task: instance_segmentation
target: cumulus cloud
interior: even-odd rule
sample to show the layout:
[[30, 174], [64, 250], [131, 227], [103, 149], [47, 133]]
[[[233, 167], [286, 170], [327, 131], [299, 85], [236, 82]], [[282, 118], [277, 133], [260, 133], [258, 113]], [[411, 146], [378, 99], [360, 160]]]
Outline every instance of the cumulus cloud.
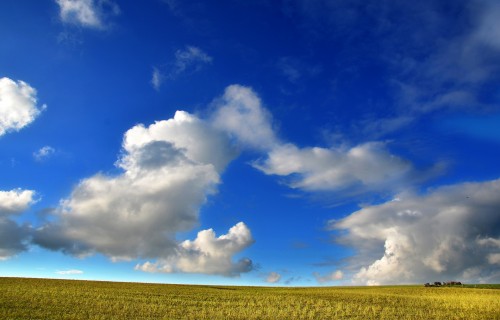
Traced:
[[123, 153], [116, 165], [124, 171], [116, 176], [108, 176], [100, 173], [81, 181], [74, 189], [69, 198], [63, 200], [55, 215], [55, 222], [49, 222], [37, 229], [34, 235], [34, 242], [44, 247], [78, 256], [83, 256], [99, 252], [115, 260], [128, 260], [140, 258], [161, 258], [161, 263], [181, 272], [195, 272], [215, 274], [233, 275], [251, 270], [251, 261], [245, 258], [234, 265], [231, 261], [232, 255], [242, 250], [252, 242], [250, 232], [244, 224], [238, 224], [230, 230], [229, 234], [216, 238], [212, 230], [201, 231], [196, 240], [179, 243], [175, 238], [178, 232], [191, 230], [197, 225], [199, 209], [210, 195], [215, 193], [220, 180], [220, 175], [227, 165], [237, 154], [226, 135], [195, 116], [183, 111], [177, 111], [173, 119], [156, 122], [147, 127], [139, 124], [126, 132], [123, 141]]
[[143, 264], [138, 264], [135, 269], [147, 272], [154, 272], [173, 273], [177, 272], [215, 274], [227, 276], [238, 276], [242, 273], [251, 271], [253, 268], [252, 261], [246, 258], [242, 258], [236, 262], [232, 261], [234, 256], [249, 246], [254, 242], [250, 230], [244, 223], [241, 222], [230, 228], [227, 234], [216, 237], [215, 232], [211, 229], [200, 231], [195, 240], [185, 240], [176, 248], [176, 252], [167, 258], [161, 259], [153, 263], [148, 261]]
[[14, 189], [9, 191], [0, 191], [0, 216], [4, 216], [21, 213], [27, 209], [36, 201], [34, 197], [35, 195], [35, 191], [31, 190]]
[[30, 234], [30, 230], [28, 226], [20, 226], [15, 222], [3, 216], [0, 216], [0, 261], [8, 259], [20, 252], [24, 251], [28, 248], [26, 242]]
[[397, 201], [391, 201], [379, 205], [367, 206], [343, 219], [331, 222], [332, 229], [342, 231], [337, 242], [356, 248], [357, 254], [351, 261], [351, 267], [354, 271], [353, 280], [356, 284], [370, 284], [417, 283], [421, 282], [455, 280], [468, 281], [500, 281], [500, 276], [497, 265], [497, 256], [500, 251], [500, 217], [499, 213], [500, 203], [498, 196], [500, 189], [500, 179], [478, 183], [464, 183], [437, 188], [423, 195], [405, 193], [398, 196]]
[[45, 146], [33, 153], [33, 157], [38, 161], [42, 161], [45, 160], [55, 154], [56, 150], [53, 147], [49, 146]]
[[396, 190], [402, 185], [409, 181], [414, 181], [419, 174], [423, 178], [431, 174], [430, 172], [418, 172], [409, 161], [390, 153], [385, 142], [369, 142], [350, 147], [334, 148], [312, 147], [300, 148], [291, 143], [281, 142], [273, 128], [271, 114], [263, 105], [257, 94], [250, 88], [238, 85], [232, 85], [227, 88], [223, 96], [215, 102], [215, 109], [212, 120], [216, 127], [229, 133], [240, 145], [258, 150], [266, 154], [266, 158], [256, 161], [254, 167], [269, 175], [276, 175], [289, 178], [288, 183], [291, 187], [313, 192], [322, 191], [340, 191], [351, 194], [375, 191]]
[[27, 249], [26, 241], [30, 234], [30, 228], [26, 225], [21, 226], [7, 217], [21, 213], [29, 208], [32, 204], [36, 202], [35, 196], [35, 192], [31, 190], [14, 189], [10, 191], [0, 191], [0, 260], [5, 260], [18, 253]]
[[38, 243], [51, 249], [61, 249], [72, 254], [80, 255], [96, 251], [107, 255], [114, 259], [130, 259], [140, 257], [156, 257], [172, 253], [176, 245], [174, 238], [176, 232], [189, 230], [197, 224], [198, 208], [204, 203], [207, 196], [214, 193], [220, 180], [219, 174], [234, 155], [225, 136], [211, 128], [196, 117], [185, 112], [178, 111], [172, 119], [156, 122], [148, 127], [137, 125], [126, 132], [123, 142], [123, 155], [116, 164], [125, 171], [116, 177], [97, 174], [80, 182], [69, 198], [62, 201], [58, 216], [59, 220], [58, 224], [49, 224], [40, 228], [35, 238]]
[[278, 283], [281, 279], [282, 275], [276, 272], [270, 272], [267, 276], [265, 281], [268, 283]]
[[331, 272], [324, 275], [319, 274], [318, 272], [314, 272], [313, 275], [318, 283], [322, 284], [330, 282], [342, 280], [344, 276], [343, 272], [341, 270], [337, 270]]
[[106, 16], [110, 15], [119, 15], [120, 10], [117, 4], [110, 0], [56, 0], [56, 2], [60, 8], [60, 17], [63, 22], [78, 25], [89, 28], [102, 29], [106, 27], [105, 20]]
[[24, 81], [15, 81], [5, 77], [0, 79], [0, 137], [5, 134], [12, 131], [18, 131], [28, 125], [35, 120], [46, 106], [37, 107], [37, 94], [36, 90]]

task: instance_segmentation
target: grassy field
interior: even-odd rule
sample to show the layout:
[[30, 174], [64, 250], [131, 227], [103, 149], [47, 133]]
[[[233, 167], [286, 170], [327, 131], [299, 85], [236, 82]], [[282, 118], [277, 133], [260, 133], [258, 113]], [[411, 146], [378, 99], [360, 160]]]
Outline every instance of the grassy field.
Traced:
[[287, 288], [208, 286], [171, 285], [38, 279], [10, 278], [0, 278], [0, 319], [489, 319], [500, 319], [500, 286], [468, 288], [426, 288], [419, 286]]

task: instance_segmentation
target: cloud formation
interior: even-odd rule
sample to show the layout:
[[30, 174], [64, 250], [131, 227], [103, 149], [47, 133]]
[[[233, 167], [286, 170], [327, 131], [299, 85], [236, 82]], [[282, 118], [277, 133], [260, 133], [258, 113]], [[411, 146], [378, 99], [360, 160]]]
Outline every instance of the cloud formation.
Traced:
[[251, 260], [247, 258], [243, 258], [234, 263], [233, 257], [249, 246], [254, 242], [249, 228], [244, 223], [240, 222], [232, 227], [227, 234], [216, 237], [215, 232], [211, 229], [199, 231], [195, 240], [186, 240], [179, 244], [175, 253], [166, 258], [160, 259], [154, 263], [148, 262], [136, 265], [136, 270], [140, 270], [148, 272], [154, 272], [173, 273], [177, 272], [215, 274], [226, 276], [238, 276], [242, 273], [249, 272], [254, 268]]
[[53, 147], [49, 146], [45, 146], [33, 153], [33, 156], [36, 161], [41, 161], [45, 160], [55, 154], [56, 150]]
[[177, 50], [175, 54], [174, 68], [172, 71], [172, 77], [186, 72], [195, 72], [199, 70], [205, 64], [209, 64], [213, 62], [213, 58], [199, 48], [192, 46], [186, 46], [186, 48], [182, 50]]
[[300, 148], [292, 143], [281, 142], [272, 126], [272, 117], [270, 113], [263, 105], [257, 94], [250, 88], [238, 85], [233, 85], [226, 88], [224, 95], [215, 101], [215, 109], [212, 120], [216, 127], [229, 133], [242, 146], [255, 149], [266, 154], [266, 158], [255, 162], [253, 166], [268, 175], [276, 175], [288, 178], [287, 182], [290, 187], [312, 192], [323, 191], [347, 193], [351, 195], [372, 191], [396, 190], [410, 180], [414, 181], [417, 175], [426, 176], [431, 172], [418, 172], [409, 161], [395, 155], [391, 154], [384, 142], [368, 142], [350, 147], [333, 148], [315, 147]]
[[30, 234], [30, 228], [26, 225], [21, 226], [9, 218], [10, 216], [19, 214], [28, 209], [32, 204], [36, 202], [34, 190], [27, 190], [15, 189], [8, 191], [0, 191], [0, 260], [4, 260], [9, 258], [18, 253], [27, 249], [26, 242]]
[[[458, 0], [444, 5], [439, 1], [426, 0], [415, 3], [386, 0], [318, 1], [290, 0], [283, 3], [283, 12], [299, 24], [307, 37], [322, 44], [326, 38], [339, 44], [339, 48], [349, 43], [359, 43], [356, 48], [349, 47], [348, 56], [341, 53], [341, 49], [335, 51], [337, 64], [333, 72], [334, 82], [346, 83], [345, 74], [357, 77], [364, 72], [365, 65], [385, 65], [386, 69], [380, 73], [380, 85], [385, 86], [383, 90], [392, 96], [388, 99], [381, 98], [378, 103], [384, 106], [384, 111], [373, 112], [377, 103], [371, 103], [372, 108], [364, 109], [359, 118], [345, 121], [345, 131], [350, 130], [350, 137], [376, 139], [402, 131], [439, 112], [455, 113], [460, 112], [483, 113], [487, 111], [497, 111], [495, 91], [489, 89], [490, 83], [500, 80], [500, 44], [498, 31], [500, 27], [500, 5], [498, 1], [484, 0]], [[291, 79], [300, 77], [293, 67], [286, 70]]]
[[21, 213], [27, 209], [37, 200], [34, 199], [35, 193], [33, 190], [14, 189], [9, 191], [0, 191], [0, 216], [4, 216]]
[[[498, 2], [485, 0], [474, 0], [472, 1], [457, 1], [451, 8], [457, 14], [450, 15], [449, 10], [432, 1], [424, 1], [418, 5], [419, 10], [409, 10], [404, 6], [392, 10], [401, 10], [400, 19], [404, 19], [405, 23], [412, 26], [412, 38], [408, 42], [407, 35], [408, 30], [393, 28], [394, 32], [389, 36], [390, 50], [387, 54], [393, 68], [392, 86], [397, 92], [397, 103], [400, 107], [395, 118], [375, 119], [375, 123], [379, 121], [398, 123], [417, 121], [421, 116], [432, 114], [437, 111], [458, 112], [456, 111], [481, 112], [497, 108], [491, 105], [492, 96], [485, 93], [490, 82], [499, 80], [500, 60], [500, 49], [498, 33], [500, 26], [500, 6]], [[382, 15], [378, 19], [380, 24], [397, 23]], [[452, 34], [445, 26], [451, 24], [456, 26]], [[408, 16], [404, 11], [411, 12], [412, 16]], [[392, 127], [392, 131], [402, 127]], [[385, 131], [391, 131], [390, 127]]]
[[318, 272], [314, 272], [313, 275], [318, 283], [322, 284], [330, 282], [342, 280], [344, 276], [343, 272], [341, 270], [337, 270], [331, 272], [324, 275], [319, 274]]
[[267, 276], [265, 281], [268, 283], [278, 283], [281, 279], [282, 275], [276, 272], [270, 272]]
[[166, 66], [154, 66], [151, 78], [151, 84], [155, 90], [159, 90], [165, 79], [169, 79], [173, 80], [182, 75], [189, 75], [200, 71], [206, 64], [212, 64], [213, 58], [199, 48], [194, 46], [186, 46], [185, 49], [180, 49], [175, 52], [174, 61]]
[[77, 25], [84, 27], [99, 29], [104, 29], [106, 26], [105, 20], [108, 15], [117, 15], [121, 12], [119, 6], [111, 0], [56, 0], [56, 2], [60, 8], [60, 17], [63, 22], [66, 23]]
[[271, 150], [265, 160], [254, 166], [268, 175], [292, 176], [289, 185], [294, 188], [298, 188], [309, 191], [346, 191], [355, 192], [354, 189], [375, 191], [390, 188], [401, 183], [403, 179], [408, 179], [412, 173], [413, 168], [411, 163], [388, 152], [383, 142], [369, 142], [350, 148], [323, 148], [319, 147], [305, 148], [299, 148], [292, 144], [283, 144]]
[[[0, 137], [9, 132], [18, 131], [25, 127], [35, 120], [41, 112], [47, 106], [43, 105], [40, 109], [36, 106], [37, 102], [36, 90], [23, 81], [15, 81], [5, 77], [0, 79]], [[21, 226], [9, 218], [9, 216], [18, 214], [28, 209], [31, 205], [37, 201], [33, 190], [14, 189], [9, 191], [0, 191], [0, 260], [5, 260], [18, 253], [27, 249], [26, 242], [30, 234], [30, 228], [26, 225]]]
[[[216, 238], [212, 230], [201, 231], [196, 240], [178, 243], [175, 238], [178, 232], [191, 230], [198, 224], [198, 212], [208, 196], [215, 193], [220, 182], [220, 175], [227, 165], [237, 154], [226, 135], [193, 115], [178, 110], [173, 119], [156, 122], [147, 127], [138, 125], [125, 132], [123, 143], [123, 153], [116, 165], [124, 171], [116, 176], [108, 176], [100, 173], [81, 181], [74, 189], [70, 197], [62, 201], [55, 215], [55, 222], [49, 222], [37, 229], [34, 235], [34, 242], [44, 247], [78, 256], [83, 256], [99, 252], [115, 260], [122, 260], [159, 258], [158, 263], [163, 271], [169, 266], [173, 272], [194, 272], [214, 274], [233, 275], [251, 270], [252, 264], [248, 258], [233, 264], [231, 258], [253, 242], [250, 231], [242, 222], [231, 229], [227, 235]], [[145, 266], [140, 270], [150, 270]]]
[[152, 85], [155, 90], [159, 90], [163, 81], [164, 77], [158, 67], [153, 67], [153, 71], [152, 75], [151, 82]]
[[500, 205], [500, 179], [486, 182], [456, 184], [437, 188], [424, 195], [410, 194], [401, 194], [393, 201], [365, 207], [343, 219], [329, 222], [332, 229], [342, 231], [337, 241], [342, 244], [353, 247], [357, 252], [350, 265], [354, 273], [353, 280], [356, 284], [377, 284], [422, 283], [432, 281], [442, 281], [455, 280], [466, 281], [499, 282], [498, 258], [500, 251], [500, 216], [498, 212]]
[[28, 226], [21, 226], [4, 216], [0, 216], [0, 261], [8, 259], [17, 254], [27, 249], [27, 245], [26, 242], [30, 235], [30, 231]]
[[269, 111], [263, 107], [260, 98], [251, 88], [239, 85], [231, 85], [226, 88], [223, 96], [215, 101], [216, 108], [212, 117], [212, 121], [216, 127], [232, 135], [241, 145], [259, 150], [266, 151], [276, 146], [279, 142], [272, 127], [272, 117]]
[[15, 81], [5, 77], [0, 79], [0, 137], [9, 132], [18, 131], [25, 127], [35, 120], [46, 106], [37, 107], [37, 94], [36, 90], [24, 81]]

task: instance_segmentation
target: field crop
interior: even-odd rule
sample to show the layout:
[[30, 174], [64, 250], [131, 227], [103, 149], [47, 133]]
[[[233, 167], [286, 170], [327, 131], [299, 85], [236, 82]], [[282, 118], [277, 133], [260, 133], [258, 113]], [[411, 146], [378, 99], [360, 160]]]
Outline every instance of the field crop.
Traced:
[[343, 287], [289, 288], [210, 286], [175, 285], [39, 279], [9, 278], [0, 278], [0, 319], [489, 319], [500, 319], [500, 293], [499, 286], [469, 288], [453, 287], [425, 288], [421, 286]]

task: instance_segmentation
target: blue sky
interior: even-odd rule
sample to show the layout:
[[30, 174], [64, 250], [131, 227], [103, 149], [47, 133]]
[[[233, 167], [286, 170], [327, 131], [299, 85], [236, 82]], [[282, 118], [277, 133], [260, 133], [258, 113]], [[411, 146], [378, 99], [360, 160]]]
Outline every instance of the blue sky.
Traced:
[[215, 4], [200, 1], [148, 0], [143, 2], [110, 0], [19, 0], [0, 3], [0, 275], [11, 276], [209, 284], [262, 285], [362, 285], [416, 283], [432, 281], [500, 282], [500, 90], [500, 3], [492, 0], [456, 1], [346, 1], [342, 0], [220, 1]]

